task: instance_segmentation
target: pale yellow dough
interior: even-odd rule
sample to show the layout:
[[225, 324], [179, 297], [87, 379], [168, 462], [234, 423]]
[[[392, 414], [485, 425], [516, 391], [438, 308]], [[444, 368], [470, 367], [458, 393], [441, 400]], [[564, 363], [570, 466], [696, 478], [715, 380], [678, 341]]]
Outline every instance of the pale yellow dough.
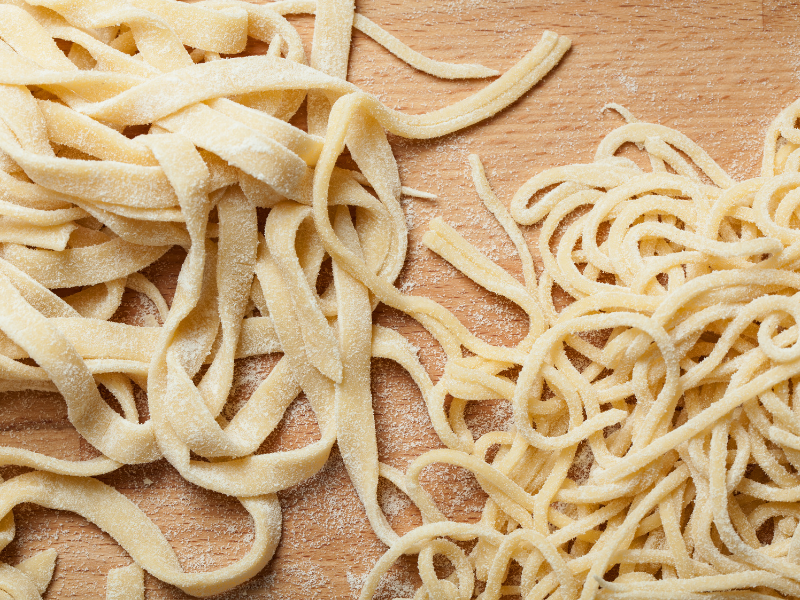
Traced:
[[[528, 600], [800, 598], [800, 129], [800, 102], [785, 109], [767, 133], [761, 177], [737, 184], [692, 140], [668, 127], [640, 122], [626, 109], [610, 104], [629, 121], [601, 141], [593, 163], [542, 170], [519, 189], [507, 209], [492, 191], [478, 157], [469, 157], [477, 192], [514, 244], [522, 262], [523, 282], [501, 269], [440, 219], [432, 220], [422, 242], [481, 286], [516, 303], [529, 317], [528, 335], [513, 347], [489, 345], [431, 299], [403, 294], [393, 285], [406, 259], [407, 233], [400, 195], [432, 196], [403, 186], [386, 133], [418, 139], [442, 136], [487, 118], [517, 100], [555, 66], [570, 46], [567, 39], [549, 31], [517, 64], [478, 93], [444, 109], [413, 117], [393, 110], [347, 81], [351, 32], [356, 27], [413, 67], [446, 79], [497, 76], [481, 65], [448, 65], [422, 56], [363, 16], [351, 0], [290, 0], [256, 5], [232, 0], [181, 3], [170, 0], [5, 0], [0, 12], [0, 390], [59, 391], [74, 427], [103, 456], [74, 462], [12, 447], [0, 447], [0, 463], [36, 469], [0, 484], [0, 549], [14, 539], [13, 508], [24, 501], [78, 513], [111, 534], [135, 562], [108, 574], [107, 599], [144, 598], [143, 570], [197, 597], [221, 593], [252, 577], [268, 563], [280, 539], [281, 515], [276, 493], [319, 472], [336, 442], [374, 532], [390, 548], [365, 580], [360, 598], [372, 598], [386, 572], [402, 554], [417, 554], [421, 582], [415, 600], [490, 600], [517, 593]], [[254, 521], [252, 549], [228, 568], [187, 574], [161, 532], [136, 505], [92, 476], [163, 458], [195, 485], [237, 497]], [[402, 471], [379, 462], [371, 392], [371, 358], [395, 360], [417, 383], [443, 448], [425, 453]], [[489, 496], [478, 524], [448, 521], [420, 481], [421, 471], [436, 462], [469, 469]], [[443, 377], [433, 383], [406, 338], [371, 321], [379, 301], [411, 315], [433, 335], [448, 356]], [[256, 453], [301, 391], [308, 398], [320, 427], [321, 439], [296, 450]], [[16, 566], [0, 564], [0, 591], [19, 598], [41, 598], [52, 576], [56, 553], [48, 550]], [[223, 417], [238, 358], [277, 353], [282, 358], [232, 419]], [[377, 500], [381, 476], [407, 495], [421, 513], [424, 525], [399, 537]], [[499, 398], [513, 404], [514, 428], [474, 437], [465, 418], [468, 403]], [[141, 272], [175, 245], [187, 250], [171, 305]], [[127, 288], [149, 299], [157, 312], [143, 328], [112, 321]], [[314, 45], [309, 60], [286, 14], [315, 14]], [[540, 275], [519, 226], [540, 225]], [[150, 419], [142, 423], [134, 399], [134, 385], [147, 391]], [[332, 258], [333, 282], [319, 295], [316, 284], [326, 257]], [[648, 168], [617, 154], [628, 142], [638, 146]], [[308, 133], [287, 123], [307, 99]], [[264, 56], [241, 56], [250, 37], [269, 44]], [[346, 147], [359, 169], [355, 172], [335, 167]], [[116, 396], [122, 415], [103, 401], [98, 385]], [[512, 561], [522, 567], [519, 582], [505, 582]], [[570, 296], [566, 307], [553, 301], [556, 287]], [[265, 227], [259, 231], [257, 209], [268, 209]], [[453, 566], [449, 575], [436, 568], [442, 559]], [[51, 290], [82, 288], [62, 298]]]
[[[402, 187], [384, 127], [411, 137], [437, 136], [487, 117], [515, 100], [554, 66], [569, 44], [551, 33], [508, 75], [467, 101], [426, 117], [409, 117], [388, 109], [346, 81], [351, 29], [355, 26], [414, 67], [447, 79], [498, 75], [479, 65], [451, 65], [427, 59], [355, 11], [352, 2], [279, 2], [268, 6], [223, 0], [186, 4], [169, 0], [9, 1], [0, 7], [0, 389], [60, 391], [72, 424], [103, 456], [89, 461], [68, 461], [13, 447], [0, 448], [0, 463], [39, 470], [3, 483], [4, 546], [14, 537], [10, 510], [21, 501], [77, 512], [109, 532], [139, 565], [110, 572], [107, 598], [143, 598], [142, 568], [191, 594], [205, 597], [228, 589], [256, 574], [271, 557], [280, 535], [280, 509], [274, 493], [307, 479], [322, 467], [336, 441], [376, 533], [389, 545], [398, 539], [377, 502], [379, 467], [370, 386], [371, 356], [392, 357], [411, 372], [435, 411], [439, 401], [411, 346], [398, 334], [371, 325], [377, 300], [368, 283], [336, 259], [333, 285], [319, 298], [314, 286], [327, 250], [314, 222], [318, 180], [325, 178], [325, 202], [339, 206], [333, 231], [375, 277], [391, 286], [407, 255], [405, 224], [399, 194], [431, 195]], [[164, 457], [191, 483], [238, 497], [254, 518], [256, 536], [249, 554], [229, 567], [207, 573], [185, 574], [160, 531], [118, 492], [90, 478], [127, 464], [149, 462]], [[255, 454], [294, 398], [304, 391], [320, 423], [323, 439], [295, 451]], [[232, 386], [236, 358], [282, 352], [282, 359], [230, 422], [220, 416]], [[140, 271], [177, 243], [188, 251], [170, 307]], [[46, 564], [2, 568], [0, 588], [16, 597], [40, 597], [50, 578], [54, 556], [47, 554]], [[152, 301], [159, 316], [143, 328], [111, 322], [127, 288]], [[306, 12], [317, 16], [309, 67], [299, 36], [283, 15]], [[339, 151], [336, 133], [344, 135], [361, 172], [333, 169], [328, 163]], [[249, 37], [270, 43], [266, 56], [221, 58], [244, 52]], [[147, 390], [151, 419], [140, 423], [132, 386]], [[286, 123], [307, 96], [309, 133]], [[99, 384], [112, 393], [123, 409], [119, 415], [101, 399]], [[257, 230], [257, 208], [271, 208], [264, 231]], [[454, 335], [436, 325], [440, 335], [473, 340], [462, 327]], [[138, 124], [150, 130], [131, 138], [125, 129]], [[61, 288], [82, 288], [63, 298], [50, 291]], [[196, 386], [193, 380], [203, 364], [209, 367]], [[361, 133], [346, 133], [353, 123]], [[354, 222], [347, 207], [357, 207]]]

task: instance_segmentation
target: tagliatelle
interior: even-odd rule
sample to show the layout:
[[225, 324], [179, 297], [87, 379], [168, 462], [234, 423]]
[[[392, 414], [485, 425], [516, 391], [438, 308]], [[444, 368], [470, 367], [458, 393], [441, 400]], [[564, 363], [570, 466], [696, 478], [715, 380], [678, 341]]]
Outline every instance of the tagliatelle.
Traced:
[[[104, 456], [88, 461], [67, 461], [16, 448], [2, 448], [0, 462], [49, 472], [18, 477], [3, 486], [4, 515], [23, 500], [78, 512], [110, 533], [144, 570], [195, 595], [209, 595], [231, 588], [260, 570], [274, 550], [280, 530], [275, 492], [308, 478], [321, 468], [336, 440], [373, 526], [387, 544], [397, 540], [377, 501], [379, 469], [370, 387], [370, 356], [387, 356], [407, 367], [428, 395], [433, 386], [403, 338], [371, 325], [375, 303], [367, 285], [335, 260], [333, 284], [320, 298], [314, 286], [327, 251], [313, 226], [315, 167], [325, 152], [329, 115], [337, 132], [345, 124], [336, 108], [349, 94], [372, 105], [345, 118], [364, 130], [346, 140], [361, 172], [326, 169], [328, 202], [340, 206], [335, 230], [378, 278], [393, 282], [405, 261], [406, 242], [399, 175], [383, 129], [371, 114], [378, 107], [381, 121], [413, 138], [440, 135], [491, 115], [514, 101], [554, 66], [569, 44], [551, 33], [514, 71], [468, 101], [425, 117], [409, 117], [387, 109], [346, 81], [351, 27], [357, 27], [416, 68], [447, 78], [492, 76], [498, 73], [477, 65], [449, 65], [422, 57], [343, 2], [283, 2], [263, 7], [235, 1], [210, 1], [189, 5], [166, 0], [72, 2], [68, 0], [11, 1], [0, 4], [0, 179], [1, 389], [60, 391], [75, 429]], [[255, 519], [257, 535], [250, 553], [233, 565], [207, 574], [184, 574], [160, 533], [119, 494], [87, 477], [165, 456], [190, 482], [239, 498]], [[299, 450], [255, 454], [300, 391], [308, 396], [320, 426], [323, 439]], [[220, 416], [232, 385], [235, 358], [280, 352], [285, 356], [229, 423]], [[188, 249], [175, 295], [169, 308], [154, 285], [138, 272], [176, 244]], [[41, 566], [4, 567], [1, 587], [13, 595], [38, 596], [49, 582], [53, 558], [49, 553]], [[127, 288], [143, 294], [158, 308], [160, 327], [137, 327], [110, 322]], [[109, 573], [108, 598], [142, 596], [142, 572], [134, 567]], [[284, 14], [314, 12], [318, 23], [309, 67], [299, 37]], [[147, 391], [151, 419], [141, 424], [133, 397], [133, 383]], [[286, 123], [308, 95], [309, 134]], [[241, 56], [250, 37], [269, 43], [267, 56]], [[113, 393], [123, 410], [118, 414], [102, 400], [98, 385]], [[271, 208], [264, 232], [258, 232], [256, 209]], [[147, 134], [131, 136], [125, 127], [149, 125]], [[83, 288], [62, 298], [50, 290], [65, 288]], [[346, 206], [357, 206], [354, 223]]]
[[[403, 554], [417, 554], [421, 584], [414, 599], [493, 600], [512, 593], [527, 598], [800, 598], [800, 139], [798, 102], [783, 111], [767, 133], [761, 178], [736, 184], [694, 141], [667, 127], [637, 122], [629, 111], [612, 105], [629, 121], [602, 140], [593, 163], [552, 168], [534, 176], [516, 192], [508, 211], [494, 194], [477, 157], [469, 157], [478, 194], [511, 239], [522, 261], [523, 282], [497, 266], [440, 219], [432, 220], [422, 242], [482, 287], [517, 304], [529, 318], [528, 334], [514, 347], [492, 345], [472, 334], [454, 315], [431, 299], [403, 294], [393, 285], [406, 259], [407, 233], [400, 195], [431, 196], [403, 187], [386, 132], [418, 140], [445, 135], [489, 117], [518, 99], [556, 65], [570, 43], [551, 31], [515, 66], [473, 96], [440, 110], [412, 117], [390, 109], [346, 80], [352, 28], [357, 28], [417, 69], [448, 79], [497, 75], [481, 65], [450, 65], [427, 59], [355, 11], [353, 0], [288, 0], [262, 5], [220, 0], [184, 4], [168, 0], [6, 0], [0, 11], [0, 390], [59, 391], [77, 432], [103, 456], [74, 462], [15, 447], [0, 447], [0, 463], [36, 469], [0, 484], [0, 548], [14, 539], [13, 507], [24, 502], [76, 512], [105, 530], [129, 553], [135, 564], [108, 573], [107, 598], [144, 598], [143, 570], [197, 597], [224, 592], [253, 576], [270, 560], [280, 537], [280, 506], [274, 493], [306, 480], [323, 467], [335, 442], [375, 534], [390, 548], [365, 580], [361, 599], [375, 595], [382, 577]], [[252, 549], [227, 568], [187, 574], [158, 528], [122, 494], [92, 477], [164, 457], [195, 485], [237, 497], [254, 521]], [[419, 389], [443, 447], [416, 458], [404, 472], [379, 462], [371, 389], [371, 358], [389, 358], [408, 372]], [[419, 479], [424, 468], [438, 462], [470, 470], [488, 496], [478, 524], [449, 522]], [[406, 338], [371, 321], [379, 301], [411, 315], [433, 335], [448, 357], [443, 375], [434, 385]], [[260, 454], [259, 449], [299, 393], [305, 393], [319, 423], [320, 439], [298, 449]], [[49, 550], [13, 567], [0, 563], [0, 589], [13, 597], [40, 598], [52, 576], [56, 555]], [[266, 378], [232, 418], [223, 417], [238, 357], [283, 354]], [[469, 403], [499, 398], [513, 404], [514, 428], [474, 437], [464, 417]], [[425, 524], [399, 537], [377, 499], [381, 476], [409, 496]], [[171, 306], [141, 272], [175, 245], [187, 250]], [[127, 288], [149, 299], [158, 314], [144, 327], [112, 322]], [[286, 14], [316, 15], [311, 61]], [[539, 275], [519, 226], [539, 224], [543, 272]], [[150, 419], [141, 423], [133, 386], [146, 390]], [[618, 154], [627, 142], [638, 146], [650, 169]], [[308, 133], [287, 122], [307, 99]], [[243, 56], [249, 37], [270, 45], [264, 56]], [[320, 294], [317, 282], [328, 256], [333, 279]], [[359, 170], [335, 166], [346, 147]], [[116, 397], [121, 413], [106, 404], [98, 385]], [[557, 288], [571, 297], [565, 307], [553, 299]], [[508, 580], [512, 562], [522, 567], [518, 579]]]

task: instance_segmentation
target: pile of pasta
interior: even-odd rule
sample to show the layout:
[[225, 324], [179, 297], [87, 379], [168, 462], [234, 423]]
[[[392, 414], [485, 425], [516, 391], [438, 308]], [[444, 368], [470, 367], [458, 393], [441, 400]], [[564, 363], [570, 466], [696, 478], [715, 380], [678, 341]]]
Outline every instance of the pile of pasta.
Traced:
[[[516, 192], [508, 212], [493, 194], [477, 156], [470, 157], [477, 191], [514, 243], [523, 262], [524, 285], [486, 259], [441, 221], [433, 221], [425, 243], [484, 287], [517, 303], [530, 316], [529, 336], [505, 357], [475, 349], [472, 357], [450, 355], [444, 377], [434, 387], [433, 424], [447, 449], [426, 453], [394, 480], [418, 505], [427, 523], [402, 537], [376, 565], [360, 597], [372, 596], [381, 577], [402, 554], [417, 553], [422, 586], [415, 598], [494, 599], [511, 594], [529, 599], [756, 599], [800, 597], [800, 347], [798, 332], [800, 303], [800, 101], [781, 112], [767, 132], [761, 177], [736, 184], [695, 142], [671, 128], [637, 121], [624, 107], [610, 105], [629, 121], [602, 140], [593, 163], [553, 168], [535, 175]], [[445, 518], [419, 482], [420, 470], [437, 461], [471, 470], [489, 498], [477, 523], [454, 523]], [[514, 428], [473, 437], [463, 418], [467, 403], [502, 397], [513, 403]], [[542, 271], [539, 275], [517, 224], [538, 225]], [[626, 148], [638, 148], [643, 165], [627, 157]], [[444, 411], [446, 393], [453, 397], [448, 412]]]
[[[428, 404], [435, 429], [447, 449], [428, 452], [392, 480], [415, 502], [427, 523], [400, 538], [376, 565], [361, 594], [362, 600], [374, 594], [381, 577], [402, 554], [417, 553], [422, 583], [415, 598], [494, 599], [511, 594], [532, 599], [756, 599], [800, 597], [800, 346], [798, 331], [800, 307], [800, 101], [781, 112], [767, 132], [761, 177], [736, 184], [696, 143], [674, 129], [637, 121], [626, 108], [610, 105], [629, 121], [602, 140], [593, 163], [553, 168], [535, 175], [516, 192], [508, 212], [493, 194], [477, 156], [470, 157], [476, 189], [516, 246], [523, 265], [524, 285], [478, 253], [442, 221], [433, 221], [424, 243], [483, 286], [518, 304], [530, 316], [529, 336], [514, 349], [469, 347], [474, 355], [466, 357], [449, 350], [444, 377], [434, 386]], [[471, 470], [489, 497], [477, 524], [448, 522], [418, 480], [422, 469], [438, 461]], [[513, 403], [514, 428], [474, 438], [464, 422], [467, 403], [503, 397]], [[518, 225], [538, 225], [542, 272], [538, 275]], [[626, 148], [638, 148], [641, 164], [627, 157]], [[453, 397], [447, 412], [444, 396]]]
[[[70, 461], [15, 447], [0, 447], [0, 463], [35, 469], [0, 484], [0, 549], [14, 538], [13, 506], [26, 502], [78, 513], [110, 534], [136, 563], [108, 576], [108, 598], [143, 597], [143, 569], [192, 595], [207, 596], [228, 590], [259, 572], [271, 558], [281, 535], [281, 512], [276, 493], [318, 473], [336, 442], [374, 529], [389, 546], [398, 541], [377, 501], [379, 469], [370, 384], [370, 360], [376, 356], [397, 360], [415, 374], [422, 386], [432, 387], [410, 344], [397, 332], [372, 326], [372, 312], [381, 300], [406, 309], [429, 325], [458, 354], [459, 339], [473, 340], [440, 306], [401, 295], [392, 285], [404, 263], [408, 236], [399, 199], [404, 192], [386, 132], [411, 138], [438, 137], [480, 121], [515, 101], [553, 68], [570, 44], [550, 31], [513, 69], [473, 96], [450, 107], [415, 117], [397, 113], [346, 80], [352, 28], [358, 28], [414, 67], [444, 78], [472, 78], [498, 75], [481, 65], [447, 65], [422, 56], [355, 11], [353, 0], [294, 0], [258, 5], [232, 0], [213, 0], [189, 4], [168, 0], [9, 0], [0, 6], [0, 390], [60, 392], [75, 430], [100, 453], [94, 460]], [[255, 538], [249, 551], [233, 564], [211, 572], [185, 572], [165, 537], [146, 515], [115, 489], [92, 478], [124, 466], [163, 459], [194, 485], [238, 498], [252, 517]], [[301, 391], [313, 407], [322, 438], [300, 449], [262, 453], [257, 451]], [[15, 597], [38, 598], [51, 579], [56, 553], [48, 552], [16, 566], [0, 567], [0, 589]], [[283, 357], [230, 420], [222, 414], [232, 388], [235, 359], [278, 353]], [[142, 271], [176, 245], [187, 250], [170, 306]], [[158, 321], [142, 327], [114, 321], [126, 288], [145, 296], [158, 311]], [[307, 61], [300, 36], [285, 15], [315, 13], [313, 49]], [[333, 282], [319, 295], [315, 284], [326, 256], [333, 256]], [[136, 388], [146, 390], [149, 418], [141, 419], [135, 401]], [[359, 171], [335, 166], [345, 146]], [[288, 122], [305, 103], [307, 131]], [[251, 39], [269, 45], [264, 55], [246, 56]], [[101, 388], [115, 397], [119, 412], [103, 399]], [[268, 210], [265, 227], [260, 228], [258, 210]]]
[[[579, 599], [800, 598], [800, 155], [799, 102], [784, 110], [767, 133], [761, 177], [736, 184], [696, 143], [670, 128], [629, 120], [600, 143], [594, 163], [548, 169], [528, 180], [506, 208], [493, 193], [477, 157], [470, 158], [478, 194], [513, 242], [522, 263], [522, 282], [488, 259], [439, 218], [432, 220], [422, 242], [482, 287], [517, 304], [530, 317], [527, 337], [513, 347], [489, 345], [431, 299], [403, 294], [393, 285], [406, 259], [407, 233], [400, 195], [426, 195], [402, 186], [386, 132], [416, 140], [444, 135], [483, 120], [518, 99], [559, 62], [570, 42], [550, 31], [517, 65], [475, 95], [444, 109], [413, 117], [391, 110], [346, 80], [351, 31], [355, 27], [416, 68], [447, 79], [498, 75], [480, 65], [447, 65], [423, 57], [355, 11], [353, 0], [287, 0], [261, 5], [225, 0], [185, 4], [167, 0], [6, 0], [0, 11], [0, 390], [59, 392], [75, 429], [100, 455], [76, 462], [14, 447], [0, 447], [0, 464], [34, 469], [0, 484], [0, 549], [14, 539], [13, 507], [25, 502], [78, 513], [108, 532], [135, 562], [108, 574], [107, 598], [143, 598], [143, 570], [197, 597], [221, 593], [249, 579], [268, 563], [280, 539], [281, 513], [276, 493], [318, 473], [336, 443], [373, 530], [389, 548], [365, 580], [361, 599], [373, 598], [384, 576], [402, 555], [416, 555], [421, 583], [415, 599]], [[123, 494], [93, 477], [163, 457], [194, 485], [236, 497], [253, 518], [252, 549], [227, 567], [208, 572], [186, 572], [159, 528]], [[425, 453], [402, 471], [379, 461], [370, 384], [373, 357], [395, 360], [418, 385], [442, 448]], [[438, 462], [470, 470], [488, 496], [478, 523], [448, 520], [419, 481], [424, 468]], [[426, 327], [448, 356], [443, 376], [434, 384], [408, 341], [396, 331], [372, 323], [379, 302], [404, 312]], [[298, 394], [305, 393], [319, 423], [321, 439], [296, 450], [258, 452]], [[0, 589], [12, 597], [40, 598], [51, 579], [56, 556], [51, 549], [14, 566], [0, 563]], [[237, 358], [280, 353], [278, 363], [231, 419], [225, 416]], [[389, 480], [417, 506], [424, 524], [399, 537], [378, 503], [379, 479]], [[513, 427], [474, 436], [465, 415], [470, 403], [500, 398], [513, 403]], [[186, 250], [171, 305], [142, 271], [177, 244]], [[147, 327], [115, 321], [126, 288], [147, 297], [159, 314]], [[309, 60], [287, 15], [315, 13], [314, 45]], [[539, 225], [540, 265], [536, 265], [519, 226]], [[146, 390], [149, 419], [139, 417], [135, 389]], [[245, 56], [251, 38], [268, 44], [266, 55]], [[307, 131], [288, 122], [306, 104]], [[619, 151], [632, 144], [640, 150], [641, 165]], [[345, 149], [359, 169], [336, 166]], [[329, 256], [333, 281], [318, 282]], [[115, 397], [119, 412], [105, 401], [100, 389]]]

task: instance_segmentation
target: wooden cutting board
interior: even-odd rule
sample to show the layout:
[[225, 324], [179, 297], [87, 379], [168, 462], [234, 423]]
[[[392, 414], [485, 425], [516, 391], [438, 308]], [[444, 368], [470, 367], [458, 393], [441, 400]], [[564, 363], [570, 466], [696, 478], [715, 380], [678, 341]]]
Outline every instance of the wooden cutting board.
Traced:
[[[627, 106], [638, 118], [677, 128], [698, 142], [737, 180], [759, 173], [764, 130], [773, 117], [800, 95], [800, 12], [792, 0], [670, 0], [630, 2], [619, 0], [359, 0], [357, 9], [421, 53], [439, 60], [480, 63], [504, 72], [537, 42], [544, 28], [572, 37], [573, 49], [543, 82], [497, 117], [442, 139], [418, 142], [392, 138], [404, 184], [437, 194], [437, 201], [403, 199], [412, 238], [406, 266], [398, 282], [405, 291], [432, 297], [450, 309], [473, 331], [492, 343], [512, 344], [526, 333], [524, 315], [516, 307], [484, 291], [419, 244], [429, 219], [439, 216], [516, 277], [522, 269], [511, 244], [480, 203], [469, 180], [468, 154], [480, 154], [497, 194], [506, 204], [522, 182], [547, 167], [589, 161], [603, 136], [624, 121], [616, 113], [600, 110], [611, 101]], [[222, 597], [336, 599], [356, 597], [366, 574], [385, 549], [373, 534], [335, 449], [327, 466], [311, 480], [279, 494], [284, 514], [283, 537], [275, 558], [260, 575]], [[253, 538], [249, 517], [236, 501], [186, 484], [172, 467], [163, 462], [127, 468], [103, 478], [136, 502], [163, 530], [189, 571], [219, 569], [244, 554]], [[0, 558], [11, 565], [50, 546], [59, 552], [56, 574], [45, 598], [103, 598], [106, 572], [131, 560], [107, 535], [75, 515], [24, 505], [16, 510], [17, 537]], [[349, 79], [397, 110], [418, 114], [453, 103], [486, 85], [482, 81], [444, 82], [407, 67], [363, 35], [355, 31]], [[423, 452], [439, 446], [418, 391], [402, 369], [387, 361], [374, 361], [373, 382], [381, 459], [402, 469]], [[68, 423], [64, 402], [55, 394], [5, 393], [0, 407], [0, 443], [29, 448], [63, 458], [86, 459], [95, 454]], [[485, 497], [472, 476], [463, 470], [432, 467], [422, 479], [446, 514], [461, 520], [476, 520]], [[303, 446], [319, 435], [310, 406], [301, 398], [292, 405], [279, 431], [266, 441], [263, 451]], [[442, 373], [443, 355], [418, 323], [383, 306], [376, 311], [379, 323], [399, 329], [421, 348], [421, 357], [434, 379]], [[469, 410], [469, 423], [476, 434], [508, 426], [511, 408], [503, 401], [487, 401]], [[403, 495], [387, 485], [381, 492], [384, 508], [399, 532], [409, 531], [420, 520]], [[275, 362], [270, 359], [248, 359], [238, 366], [237, 402], [246, 398]], [[417, 584], [413, 559], [395, 569], [383, 591], [384, 597], [411, 596]], [[174, 251], [147, 272], [170, 297], [182, 256]], [[181, 598], [185, 595], [147, 575], [147, 598]], [[120, 318], [142, 319], [137, 297], [132, 294]], [[313, 19], [294, 18], [310, 50]], [[525, 232], [535, 253], [538, 235], [535, 226]], [[21, 470], [4, 468], [4, 478]]]

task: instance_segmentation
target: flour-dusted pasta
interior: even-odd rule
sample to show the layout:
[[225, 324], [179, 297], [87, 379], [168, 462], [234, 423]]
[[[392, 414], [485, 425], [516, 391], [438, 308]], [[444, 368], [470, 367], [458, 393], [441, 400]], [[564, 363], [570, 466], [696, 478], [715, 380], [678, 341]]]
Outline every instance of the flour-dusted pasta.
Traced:
[[[0, 448], [0, 464], [35, 468], [0, 485], [0, 548], [14, 537], [12, 509], [23, 501], [78, 513], [107, 531], [136, 563], [108, 573], [107, 598], [143, 598], [143, 570], [195, 596], [216, 595], [250, 578], [270, 560], [280, 538], [281, 516], [276, 493], [317, 474], [336, 443], [375, 534], [390, 548], [366, 579], [360, 597], [370, 599], [397, 558], [415, 553], [421, 581], [415, 599], [492, 600], [513, 593], [529, 599], [654, 598], [800, 598], [800, 156], [799, 103], [786, 108], [767, 132], [762, 177], [737, 184], [699, 146], [676, 130], [637, 121], [629, 111], [611, 105], [629, 121], [603, 139], [591, 164], [556, 167], [537, 174], [521, 187], [507, 209], [494, 195], [478, 158], [469, 157], [477, 193], [513, 242], [523, 264], [523, 282], [513, 278], [440, 219], [432, 220], [422, 242], [485, 289], [516, 303], [529, 318], [528, 334], [511, 348], [482, 341], [436, 301], [399, 292], [394, 283], [406, 259], [407, 233], [400, 194], [427, 195], [403, 187], [387, 133], [417, 139], [442, 136], [487, 118], [515, 101], [557, 64], [570, 43], [550, 31], [511, 69], [475, 95], [446, 108], [414, 117], [394, 111], [346, 80], [352, 28], [358, 28], [414, 67], [446, 79], [497, 75], [480, 65], [450, 65], [428, 60], [355, 11], [353, 0], [288, 0], [262, 5], [220, 0], [184, 4], [167, 0], [9, 0], [0, 11], [0, 389], [59, 391], [75, 430], [103, 456], [72, 462], [13, 447]], [[185, 573], [163, 534], [133, 503], [93, 476], [164, 458], [195, 485], [237, 497], [254, 521], [252, 549], [229, 567], [203, 573]], [[372, 357], [392, 359], [408, 372], [420, 390], [442, 448], [422, 454], [404, 472], [379, 462], [370, 383]], [[424, 468], [442, 462], [470, 470], [488, 496], [478, 524], [448, 521], [420, 481]], [[405, 337], [372, 321], [379, 301], [412, 316], [437, 339], [447, 356], [444, 375], [434, 385]], [[259, 454], [258, 449], [302, 391], [320, 424], [320, 439], [298, 449]], [[40, 598], [52, 575], [56, 554], [47, 551], [16, 566], [0, 565], [0, 587], [14, 597]], [[274, 353], [283, 356], [232, 419], [223, 417], [237, 358]], [[399, 537], [377, 501], [381, 476], [408, 496], [421, 513], [424, 525]], [[498, 398], [512, 402], [515, 427], [474, 437], [464, 416], [470, 403]], [[175, 245], [187, 249], [171, 306], [141, 272]], [[111, 321], [127, 288], [151, 299], [159, 321], [143, 328]], [[286, 14], [315, 14], [314, 42], [309, 62]], [[543, 271], [539, 275], [519, 226], [539, 224]], [[134, 385], [146, 390], [150, 418], [142, 423], [133, 397]], [[250, 37], [269, 44], [265, 56], [242, 56]], [[625, 144], [637, 145], [649, 168], [619, 155]], [[320, 294], [317, 282], [327, 257], [332, 261], [332, 282]], [[287, 123], [306, 100], [308, 132]], [[335, 164], [346, 147], [359, 169], [353, 172]], [[121, 414], [104, 402], [99, 385], [116, 397]], [[571, 297], [565, 307], [553, 300], [557, 289]], [[507, 581], [512, 562], [521, 568], [517, 580]], [[62, 298], [51, 290], [80, 287]], [[260, 229], [257, 208], [269, 211]]]
[[[469, 99], [426, 115], [408, 116], [392, 110], [346, 81], [351, 30], [357, 27], [413, 67], [446, 79], [485, 77], [499, 74], [479, 65], [449, 65], [422, 56], [355, 11], [352, 0], [288, 1], [259, 5], [227, 0], [182, 3], [171, 0], [9, 0], [0, 6], [0, 389], [58, 391], [65, 399], [71, 424], [102, 456], [75, 462], [13, 447], [0, 448], [0, 463], [36, 469], [1, 484], [2, 547], [13, 539], [12, 508], [23, 501], [76, 512], [106, 530], [137, 563], [108, 574], [108, 598], [143, 597], [143, 570], [194, 595], [206, 596], [227, 590], [256, 574], [272, 556], [280, 535], [280, 509], [275, 493], [313, 476], [325, 463], [335, 441], [376, 534], [390, 546], [398, 541], [376, 498], [381, 474], [406, 488], [403, 475], [379, 464], [370, 385], [371, 357], [395, 359], [414, 375], [444, 431], [443, 400], [402, 335], [372, 325], [372, 313], [403, 267], [407, 243], [400, 194], [431, 196], [403, 187], [385, 131], [414, 138], [438, 137], [486, 118], [516, 100], [555, 66], [570, 42], [550, 32], [514, 69]], [[91, 478], [129, 464], [146, 463], [165, 457], [189, 482], [239, 499], [254, 519], [255, 535], [251, 550], [233, 565], [206, 573], [185, 573], [160, 530], [119, 492]], [[505, 275], [506, 294], [523, 303], [540, 324], [521, 350], [494, 349], [478, 340], [438, 305], [389, 293], [393, 302], [424, 321], [458, 358], [461, 342], [498, 359], [521, 358], [543, 326], [538, 306]], [[301, 391], [309, 399], [321, 429], [321, 439], [299, 449], [262, 454], [256, 452]], [[279, 352], [284, 356], [232, 419], [221, 416], [232, 386], [236, 358]], [[39, 597], [51, 578], [55, 555], [48, 553], [14, 567], [3, 565], [0, 586], [12, 596]], [[164, 255], [175, 244], [187, 250], [170, 307], [141, 270]], [[128, 289], [141, 293], [155, 305], [159, 321], [143, 328], [111, 321]], [[284, 15], [315, 13], [314, 45], [308, 62], [298, 34]], [[333, 256], [333, 282], [320, 297], [315, 285], [326, 256]], [[134, 399], [134, 385], [146, 391], [150, 418], [142, 423]], [[333, 165], [346, 143], [359, 169], [351, 172]], [[308, 132], [287, 123], [307, 99]], [[270, 45], [264, 56], [243, 56], [250, 37]], [[99, 385], [116, 397], [120, 414], [100, 396]], [[270, 209], [264, 229], [258, 230], [258, 209]], [[468, 261], [479, 256], [468, 246], [455, 244]], [[452, 234], [444, 233], [441, 252], [453, 244]], [[78, 287], [66, 296], [53, 292]]]
[[[493, 195], [477, 157], [471, 157], [475, 188], [514, 242], [522, 259], [526, 286], [509, 280], [443, 223], [434, 221], [423, 242], [478, 283], [517, 302], [530, 317], [530, 341], [521, 360], [501, 361], [476, 346], [470, 359], [450, 354], [444, 376], [429, 393], [439, 398], [434, 426], [447, 449], [431, 451], [414, 461], [398, 484], [420, 508], [425, 524], [400, 538], [372, 570], [360, 598], [371, 598], [381, 577], [401, 554], [417, 553], [423, 584], [414, 598], [471, 598], [475, 578], [485, 583], [480, 599], [519, 593], [523, 598], [795, 598], [800, 594], [797, 564], [800, 530], [798, 385], [800, 381], [798, 237], [797, 121], [800, 109], [796, 104], [784, 110], [768, 133], [762, 177], [737, 184], [693, 141], [666, 127], [637, 122], [627, 110], [615, 106], [630, 122], [605, 137], [592, 164], [552, 168], [533, 177], [514, 195], [509, 216]], [[448, 522], [419, 483], [421, 469], [438, 461], [470, 469], [489, 496], [478, 524]], [[500, 397], [513, 401], [515, 429], [510, 432], [488, 432], [475, 442], [462, 417], [468, 402]], [[539, 246], [544, 268], [536, 285], [531, 261], [514, 222], [525, 225], [541, 223]], [[637, 144], [650, 163], [650, 171], [616, 153], [626, 143]], [[429, 564], [436, 553], [452, 565], [452, 574], [440, 579]], [[522, 568], [516, 585], [503, 585], [513, 561]], [[558, 311], [553, 295], [557, 285], [572, 298]], [[503, 373], [514, 364], [522, 367], [516, 381]], [[446, 415], [443, 401], [446, 393], [455, 397]], [[587, 449], [591, 460], [577, 459], [577, 448]], [[490, 446], [500, 447], [494, 458], [485, 460]], [[444, 538], [467, 543], [447, 546]]]

